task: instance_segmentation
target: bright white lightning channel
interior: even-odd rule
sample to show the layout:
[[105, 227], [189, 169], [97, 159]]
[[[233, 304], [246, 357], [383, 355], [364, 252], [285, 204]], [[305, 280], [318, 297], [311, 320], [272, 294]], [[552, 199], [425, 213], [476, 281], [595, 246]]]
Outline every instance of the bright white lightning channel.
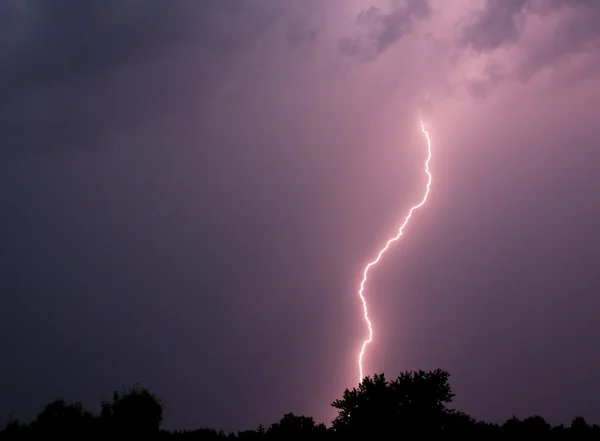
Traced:
[[367, 302], [364, 293], [365, 287], [368, 277], [369, 270], [379, 262], [392, 243], [396, 242], [403, 235], [403, 231], [412, 216], [413, 212], [423, 206], [427, 200], [430, 190], [432, 180], [432, 176], [429, 169], [429, 162], [432, 156], [431, 147], [431, 142], [429, 134], [425, 129], [424, 123], [421, 120], [421, 130], [425, 137], [427, 142], [427, 157], [425, 163], [425, 172], [428, 178], [424, 195], [421, 201], [410, 209], [408, 214], [399, 228], [397, 234], [386, 242], [385, 246], [379, 251], [375, 259], [367, 264], [363, 272], [363, 276], [358, 294], [362, 302], [363, 307], [364, 319], [367, 325], [369, 333], [367, 339], [363, 342], [361, 350], [358, 357], [359, 377], [359, 383], [363, 381], [363, 360], [366, 348], [373, 340], [373, 330], [371, 321], [369, 318]]

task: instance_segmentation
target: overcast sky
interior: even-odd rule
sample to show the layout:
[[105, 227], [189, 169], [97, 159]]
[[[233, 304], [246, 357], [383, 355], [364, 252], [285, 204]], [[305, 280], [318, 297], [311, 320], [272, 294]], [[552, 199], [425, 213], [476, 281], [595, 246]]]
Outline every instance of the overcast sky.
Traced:
[[425, 141], [418, 122], [421, 114], [431, 135], [433, 183], [427, 204], [413, 216], [402, 238], [371, 273], [366, 291], [376, 336], [365, 357], [365, 373], [385, 372], [391, 379], [404, 370], [441, 368], [450, 371], [456, 408], [492, 422], [539, 413], [555, 425], [581, 415], [599, 424], [600, 404], [600, 320], [600, 172], [600, 2], [593, 0], [205, 0], [193, 2], [152, 0], [5, 0], [0, 7], [0, 421], [10, 414], [28, 421], [54, 398], [81, 401], [94, 412], [115, 388], [141, 383], [167, 402], [165, 427], [243, 429], [273, 422], [289, 411], [329, 423], [335, 415], [330, 403], [358, 381], [357, 353], [367, 333], [357, 292], [364, 265], [396, 230], [408, 209], [423, 197]]

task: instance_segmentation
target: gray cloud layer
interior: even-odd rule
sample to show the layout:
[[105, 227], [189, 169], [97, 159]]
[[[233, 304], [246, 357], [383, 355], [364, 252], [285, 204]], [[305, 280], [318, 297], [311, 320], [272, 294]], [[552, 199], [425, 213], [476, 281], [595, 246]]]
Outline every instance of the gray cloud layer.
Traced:
[[[511, 67], [503, 66], [492, 60], [486, 69], [487, 79], [474, 81], [469, 85], [475, 96], [485, 96], [497, 85], [507, 81], [528, 81], [543, 69], [557, 66], [561, 61], [580, 54], [588, 54], [592, 59], [588, 62], [597, 65], [599, 60], [597, 55], [600, 33], [598, 22], [600, 18], [600, 3], [586, 0], [556, 0], [548, 1], [526, 0], [488, 0], [482, 9], [473, 13], [469, 21], [459, 29], [458, 46], [471, 49], [480, 54], [490, 53], [497, 49], [509, 47], [521, 52], [520, 59], [516, 65]], [[538, 16], [543, 22], [548, 22], [548, 31], [544, 39], [533, 44], [523, 41], [528, 16]]]
[[466, 25], [461, 31], [460, 42], [463, 46], [471, 47], [478, 51], [487, 51], [495, 49], [504, 44], [513, 43], [518, 40], [521, 30], [517, 17], [523, 10], [528, 0], [488, 0], [484, 8], [474, 14], [472, 21]]
[[358, 55], [366, 59], [373, 59], [384, 52], [406, 34], [411, 33], [414, 29], [416, 21], [424, 19], [432, 13], [428, 0], [408, 0], [405, 4], [397, 3], [391, 11], [386, 13], [374, 6], [361, 12], [357, 18], [357, 24], [366, 30], [365, 35], [358, 37], [341, 39], [340, 49], [343, 54], [350, 56]]

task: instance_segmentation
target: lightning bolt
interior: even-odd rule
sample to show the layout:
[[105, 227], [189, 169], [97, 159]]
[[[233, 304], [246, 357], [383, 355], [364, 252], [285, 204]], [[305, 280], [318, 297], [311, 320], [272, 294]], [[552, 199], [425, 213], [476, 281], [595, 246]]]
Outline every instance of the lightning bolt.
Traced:
[[359, 383], [364, 379], [362, 363], [367, 345], [373, 341], [373, 330], [371, 320], [369, 319], [367, 302], [364, 293], [365, 285], [367, 281], [369, 270], [376, 265], [381, 259], [385, 252], [389, 249], [390, 245], [400, 239], [403, 234], [403, 230], [406, 226], [412, 216], [413, 212], [423, 206], [427, 200], [430, 190], [432, 180], [432, 176], [429, 170], [429, 162], [432, 156], [431, 147], [431, 143], [429, 134], [425, 129], [424, 123], [421, 120], [421, 132], [425, 135], [427, 143], [427, 150], [428, 154], [425, 163], [425, 172], [428, 177], [428, 181], [426, 185], [426, 190], [421, 201], [410, 209], [408, 214], [399, 228], [396, 236], [389, 239], [384, 246], [378, 253], [376, 258], [367, 264], [363, 272], [363, 276], [358, 294], [362, 302], [363, 307], [364, 319], [368, 327], [369, 333], [368, 339], [363, 342], [361, 350], [358, 358], [359, 376], [360, 374]]

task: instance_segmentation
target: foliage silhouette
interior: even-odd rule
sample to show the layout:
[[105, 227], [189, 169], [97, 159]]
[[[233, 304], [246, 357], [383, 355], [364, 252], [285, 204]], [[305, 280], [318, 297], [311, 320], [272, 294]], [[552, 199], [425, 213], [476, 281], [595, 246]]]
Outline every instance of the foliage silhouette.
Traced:
[[137, 386], [114, 393], [111, 401], [102, 400], [100, 414], [95, 416], [78, 403], [67, 404], [64, 400], [56, 400], [46, 405], [33, 421], [27, 424], [11, 418], [0, 433], [0, 439], [13, 439], [36, 435], [29, 432], [64, 433], [69, 432], [86, 433], [92, 435], [110, 432], [123, 432], [142, 435], [153, 434], [153, 438], [183, 438], [193, 440], [330, 440], [369, 439], [384, 440], [413, 439], [420, 436], [455, 434], [479, 434], [480, 438], [511, 439], [521, 435], [555, 439], [600, 439], [600, 426], [588, 424], [582, 416], [575, 417], [568, 428], [562, 425], [553, 427], [541, 416], [535, 415], [520, 419], [515, 416], [500, 424], [478, 421], [465, 413], [449, 407], [454, 397], [450, 384], [448, 371], [439, 370], [406, 372], [389, 382], [383, 373], [364, 378], [359, 385], [351, 390], [346, 389], [340, 399], [334, 401], [332, 405], [338, 412], [330, 427], [315, 422], [312, 417], [287, 413], [278, 421], [265, 428], [262, 424], [257, 429], [241, 431], [235, 434], [208, 428], [203, 428], [191, 431], [165, 431], [160, 429], [163, 418], [164, 404], [148, 390]]
[[35, 430], [52, 431], [91, 431], [95, 429], [94, 424], [94, 418], [92, 414], [84, 409], [82, 403], [67, 404], [64, 400], [60, 399], [48, 404], [37, 417], [35, 421], [31, 424], [31, 428]]
[[327, 434], [327, 427], [323, 424], [316, 424], [312, 417], [301, 416], [297, 416], [292, 413], [289, 413], [284, 415], [282, 419], [277, 423], [273, 423], [266, 432], [267, 438], [277, 438], [289, 436], [293, 436], [297, 438], [306, 439], [313, 439], [319, 435], [323, 436]]
[[109, 431], [142, 432], [158, 432], [163, 419], [163, 413], [164, 405], [160, 400], [147, 390], [136, 385], [136, 386], [119, 394], [118, 392], [114, 392], [112, 402], [104, 401], [102, 403], [100, 415], [103, 427]]
[[449, 384], [449, 374], [441, 369], [429, 372], [422, 371], [402, 373], [396, 380], [388, 381], [383, 374], [366, 377], [357, 388], [345, 391], [342, 398], [331, 403], [339, 412], [333, 423], [334, 429], [341, 433], [368, 435], [375, 430], [383, 434], [398, 434], [402, 432], [432, 432], [441, 430], [453, 418], [463, 417], [452, 412], [446, 406], [454, 397]]

